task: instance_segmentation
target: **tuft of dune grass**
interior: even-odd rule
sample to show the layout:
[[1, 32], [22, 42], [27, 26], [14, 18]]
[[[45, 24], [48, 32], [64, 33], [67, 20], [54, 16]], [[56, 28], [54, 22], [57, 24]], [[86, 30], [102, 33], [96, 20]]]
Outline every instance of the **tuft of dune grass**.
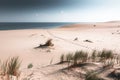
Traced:
[[[87, 62], [89, 59], [89, 62], [97, 62], [98, 61], [104, 63], [105, 67], [107, 65], [108, 66], [110, 66], [113, 65], [111, 66], [115, 65], [113, 63], [117, 62], [115, 63], [119, 64], [120, 60], [118, 55], [116, 58], [114, 54], [113, 51], [109, 50], [105, 50], [105, 49], [101, 51], [99, 51], [95, 50], [91, 53], [80, 50], [81, 51], [77, 51], [74, 53], [70, 53], [66, 54], [66, 55], [65, 57], [63, 53], [60, 58], [60, 62], [66, 61], [67, 63], [68, 61], [68, 65], [71, 64], [71, 66], [76, 66], [83, 63]], [[89, 56], [87, 55], [92, 54]]]
[[21, 65], [21, 60], [20, 62], [19, 57], [12, 57], [10, 58], [5, 61], [1, 62], [0, 68], [1, 72], [2, 77], [3, 76], [7, 76], [7, 80], [12, 80], [12, 76], [16, 76], [17, 80], [20, 75], [20, 73], [19, 69]]

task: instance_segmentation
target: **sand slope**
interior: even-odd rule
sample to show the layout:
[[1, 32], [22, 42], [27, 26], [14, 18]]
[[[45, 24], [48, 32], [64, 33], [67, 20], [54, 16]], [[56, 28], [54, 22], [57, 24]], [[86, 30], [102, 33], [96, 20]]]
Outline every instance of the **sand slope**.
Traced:
[[[38, 29], [16, 30], [6, 30], [0, 31], [0, 59], [3, 60], [9, 57], [14, 56], [19, 56], [22, 61], [21, 71], [22, 69], [23, 73], [27, 75], [31, 74], [31, 76], [33, 71], [34, 75], [34, 80], [56, 80], [56, 77], [54, 76], [58, 75], [57, 80], [61, 80], [62, 78], [65, 80], [73, 80], [77, 77], [73, 77], [70, 75], [66, 75], [66, 76], [62, 73], [61, 73], [54, 75], [46, 75], [55, 72], [64, 67], [66, 66], [64, 65], [52, 66], [48, 66], [48, 65], [57, 63], [58, 61], [59, 63], [59, 58], [61, 54], [66, 54], [70, 52], [74, 52], [78, 50], [82, 50], [91, 51], [95, 49], [99, 50], [106, 49], [110, 49], [117, 52], [120, 50], [120, 30], [119, 23], [97, 23], [95, 24], [76, 24], [72, 25], [68, 28], [69, 27], [64, 27], [57, 29]], [[49, 48], [43, 49], [35, 49], [33, 48], [39, 46], [39, 44], [44, 44], [48, 39], [52, 39], [53, 41], [54, 46]], [[31, 63], [35, 66], [31, 70], [27, 69], [27, 65], [29, 64]], [[92, 43], [88, 42], [84, 42], [84, 40], [88, 40], [92, 41]], [[78, 40], [73, 40], [76, 38], [78, 38]], [[48, 67], [44, 68], [42, 68], [46, 66]], [[25, 77], [25, 75], [24, 76], [21, 77]], [[60, 77], [61, 75], [61, 79]]]

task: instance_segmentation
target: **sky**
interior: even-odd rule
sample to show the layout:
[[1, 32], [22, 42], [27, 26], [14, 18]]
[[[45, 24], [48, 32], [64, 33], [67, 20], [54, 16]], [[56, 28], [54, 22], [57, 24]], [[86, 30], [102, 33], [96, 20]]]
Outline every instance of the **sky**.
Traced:
[[109, 21], [120, 20], [120, 0], [0, 0], [0, 22], [100, 22]]

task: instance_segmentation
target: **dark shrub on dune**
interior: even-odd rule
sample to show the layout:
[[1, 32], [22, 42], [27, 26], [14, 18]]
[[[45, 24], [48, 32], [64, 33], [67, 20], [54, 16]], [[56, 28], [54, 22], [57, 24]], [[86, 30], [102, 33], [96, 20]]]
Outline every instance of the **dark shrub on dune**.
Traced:
[[45, 44], [41, 45], [42, 46], [53, 46], [55, 44], [52, 43], [52, 39], [48, 39]]
[[48, 39], [45, 43], [46, 44], [41, 44], [37, 47], [35, 47], [35, 49], [39, 48], [43, 48], [51, 46], [54, 46], [53, 42], [52, 44], [52, 39]]
[[91, 41], [91, 40], [84, 40], [84, 42], [94, 43]]

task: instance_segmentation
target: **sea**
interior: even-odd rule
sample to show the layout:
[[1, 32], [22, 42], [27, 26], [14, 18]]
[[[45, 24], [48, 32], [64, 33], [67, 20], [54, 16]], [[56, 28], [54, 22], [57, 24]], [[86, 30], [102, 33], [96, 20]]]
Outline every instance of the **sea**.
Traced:
[[0, 22], [0, 30], [11, 30], [24, 29], [45, 29], [56, 28], [67, 25], [76, 24], [72, 22]]

